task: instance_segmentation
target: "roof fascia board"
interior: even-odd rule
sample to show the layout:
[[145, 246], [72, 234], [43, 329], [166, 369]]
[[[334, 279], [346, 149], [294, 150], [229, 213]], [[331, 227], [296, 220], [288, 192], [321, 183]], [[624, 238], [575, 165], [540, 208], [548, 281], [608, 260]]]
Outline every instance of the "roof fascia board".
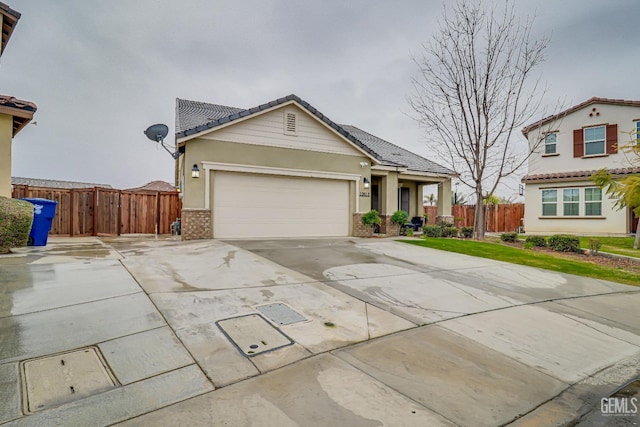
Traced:
[[33, 117], [34, 112], [26, 110], [16, 107], [0, 106], [0, 114], [4, 114], [28, 119], [32, 119]]

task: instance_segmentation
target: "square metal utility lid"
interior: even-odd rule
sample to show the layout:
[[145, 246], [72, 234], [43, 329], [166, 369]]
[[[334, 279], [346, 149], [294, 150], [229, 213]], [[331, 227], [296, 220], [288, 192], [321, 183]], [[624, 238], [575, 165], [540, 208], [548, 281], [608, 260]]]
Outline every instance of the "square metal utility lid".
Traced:
[[290, 345], [295, 342], [258, 314], [253, 314], [217, 321], [216, 323], [221, 330], [244, 355], [250, 357]]
[[25, 412], [34, 412], [46, 409], [102, 392], [115, 387], [116, 385], [114, 378], [105, 365], [96, 348], [93, 347], [21, 362], [21, 372], [23, 379], [23, 405]]
[[257, 310], [275, 323], [282, 326], [309, 321], [307, 319], [284, 303], [279, 302], [254, 307]]

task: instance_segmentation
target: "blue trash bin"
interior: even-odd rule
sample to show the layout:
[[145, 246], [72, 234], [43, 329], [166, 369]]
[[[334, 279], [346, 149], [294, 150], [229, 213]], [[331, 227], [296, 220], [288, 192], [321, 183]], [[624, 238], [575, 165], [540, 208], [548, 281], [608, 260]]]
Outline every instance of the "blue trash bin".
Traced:
[[47, 243], [48, 234], [52, 227], [52, 221], [55, 215], [57, 203], [57, 201], [39, 198], [22, 198], [21, 200], [28, 201], [34, 205], [34, 218], [31, 230], [29, 236], [29, 241], [28, 245], [33, 246], [45, 246]]

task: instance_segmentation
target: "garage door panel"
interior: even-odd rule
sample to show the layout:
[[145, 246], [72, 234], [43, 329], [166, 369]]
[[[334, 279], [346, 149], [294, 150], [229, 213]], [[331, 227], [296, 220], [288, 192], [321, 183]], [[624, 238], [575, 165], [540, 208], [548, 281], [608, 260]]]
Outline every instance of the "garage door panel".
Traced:
[[226, 172], [216, 172], [214, 179], [213, 212], [214, 238], [254, 237], [349, 236], [349, 181], [260, 175]]

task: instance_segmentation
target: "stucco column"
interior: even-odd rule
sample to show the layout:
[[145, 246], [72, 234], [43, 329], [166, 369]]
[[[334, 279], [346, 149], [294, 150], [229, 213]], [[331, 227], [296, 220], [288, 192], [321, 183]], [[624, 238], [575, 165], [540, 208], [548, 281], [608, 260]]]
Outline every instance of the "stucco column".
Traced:
[[424, 190], [424, 184], [417, 184], [416, 189], [416, 198], [415, 209], [416, 211], [414, 216], [417, 216], [422, 217], [424, 214], [424, 208], [423, 206], [424, 202], [424, 198], [423, 194]]
[[438, 185], [437, 212], [438, 216], [452, 216], [452, 208], [451, 201], [452, 197], [451, 184], [451, 180], [447, 179]]
[[0, 196], [11, 197], [11, 175], [12, 147], [13, 125], [13, 117], [10, 115], [0, 114]]
[[382, 185], [385, 190], [384, 192], [385, 194], [383, 202], [380, 206], [384, 206], [383, 214], [389, 215], [393, 214], [398, 208], [398, 177], [396, 173], [390, 173], [383, 180]]

